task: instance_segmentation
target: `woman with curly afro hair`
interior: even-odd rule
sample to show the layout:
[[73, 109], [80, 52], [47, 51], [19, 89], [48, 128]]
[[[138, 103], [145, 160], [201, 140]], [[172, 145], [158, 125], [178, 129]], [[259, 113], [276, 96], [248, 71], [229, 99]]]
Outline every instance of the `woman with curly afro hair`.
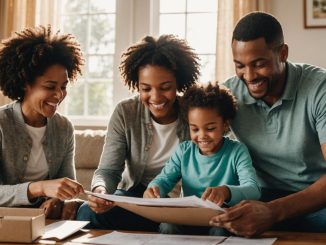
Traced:
[[[189, 139], [188, 125], [181, 117], [179, 111], [179, 100], [176, 92], [182, 92], [195, 83], [199, 75], [199, 68], [198, 57], [185, 41], [172, 35], [163, 35], [158, 38], [147, 36], [137, 43], [128, 48], [122, 56], [122, 61], [120, 65], [120, 71], [125, 84], [131, 91], [138, 91], [137, 95], [120, 102], [113, 113], [110, 120], [105, 144], [99, 165], [93, 176], [92, 187], [92, 192], [142, 197], [150, 181], [158, 174], [177, 146], [179, 142]], [[158, 224], [151, 222], [117, 207], [112, 203], [89, 195], [88, 203], [83, 204], [76, 215], [78, 220], [90, 220], [89, 227], [106, 229], [149, 230], [154, 231], [158, 230]]]
[[[236, 111], [236, 103], [235, 99], [228, 90], [217, 84], [210, 83], [206, 85], [194, 85], [186, 91], [181, 101], [182, 109], [189, 124], [191, 140], [183, 142], [179, 145], [174, 153], [161, 172], [148, 186], [149, 188], [144, 192], [144, 197], [151, 198], [155, 198], [164, 197], [174, 186], [182, 178], [183, 196], [190, 196], [194, 195], [205, 200], [208, 200], [220, 206], [224, 204], [231, 206], [236, 204], [243, 200], [258, 200], [260, 196], [260, 190], [257, 179], [248, 150], [244, 145], [225, 136], [225, 134], [229, 129], [228, 125], [229, 121], [235, 117]], [[160, 226], [160, 233], [176, 234], [229, 235], [227, 231], [218, 227], [204, 226], [200, 227], [162, 223]]]
[[83, 187], [75, 181], [74, 154], [74, 137], [72, 123], [66, 118], [57, 112], [58, 105], [64, 100], [67, 93], [66, 88], [69, 82], [75, 80], [81, 72], [81, 67], [84, 62], [80, 48], [74, 37], [70, 35], [52, 34], [50, 26], [46, 27], [41, 26], [34, 28], [27, 28], [4, 41], [0, 49], [0, 88], [3, 93], [15, 102], [0, 107], [0, 142], [1, 146], [0, 161], [0, 206], [27, 206], [44, 208], [46, 216], [50, 218], [72, 218], [76, 208], [74, 202], [67, 202], [65, 206], [63, 200], [71, 199], [83, 191]]

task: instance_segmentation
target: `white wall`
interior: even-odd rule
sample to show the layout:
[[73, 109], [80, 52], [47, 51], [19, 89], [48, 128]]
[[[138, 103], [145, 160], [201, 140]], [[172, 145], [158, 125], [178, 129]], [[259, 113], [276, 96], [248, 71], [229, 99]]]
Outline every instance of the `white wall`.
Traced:
[[282, 25], [284, 33], [285, 38], [285, 42], [289, 45], [289, 60], [294, 62], [305, 63], [309, 63], [326, 68], [326, 28], [310, 29], [304, 29], [304, 23], [303, 4], [304, 0], [274, 0], [270, 1], [271, 13], [279, 20]]

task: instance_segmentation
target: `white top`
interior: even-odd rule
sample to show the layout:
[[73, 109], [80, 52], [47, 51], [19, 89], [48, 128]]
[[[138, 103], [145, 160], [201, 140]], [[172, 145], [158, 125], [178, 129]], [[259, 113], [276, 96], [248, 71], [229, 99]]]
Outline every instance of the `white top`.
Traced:
[[152, 119], [153, 131], [153, 135], [152, 142], [151, 146], [149, 150], [149, 154], [147, 164], [145, 168], [141, 183], [146, 186], [149, 184], [152, 179], [158, 175], [165, 164], [174, 152], [176, 148], [179, 143], [179, 139], [177, 135], [177, 128], [178, 120], [166, 125], [159, 124]]
[[29, 159], [26, 167], [24, 180], [25, 182], [30, 181], [43, 180], [47, 178], [49, 169], [48, 166], [43, 148], [42, 144], [42, 140], [46, 129], [46, 126], [42, 127], [33, 127], [26, 124], [27, 129], [31, 138], [32, 138], [32, 147]]

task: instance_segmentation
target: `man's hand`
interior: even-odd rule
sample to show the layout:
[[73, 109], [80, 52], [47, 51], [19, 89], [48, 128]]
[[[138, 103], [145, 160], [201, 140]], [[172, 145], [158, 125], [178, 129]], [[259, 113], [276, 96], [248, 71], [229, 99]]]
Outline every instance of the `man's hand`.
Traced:
[[206, 188], [205, 192], [203, 193], [201, 198], [204, 200], [208, 200], [220, 206], [225, 202], [223, 201], [230, 199], [230, 192], [228, 187], [224, 186], [220, 186], [218, 187], [210, 187]]
[[153, 186], [149, 188], [144, 192], [143, 197], [146, 198], [160, 198], [160, 192], [159, 187], [155, 186]]
[[217, 215], [210, 220], [210, 225], [215, 226], [222, 227], [237, 235], [247, 237], [251, 237], [260, 234], [270, 228], [271, 228], [275, 221], [272, 210], [268, 203], [257, 201], [243, 201], [238, 204], [230, 208], [224, 210], [228, 212]]
[[[111, 202], [107, 200], [93, 196], [94, 195], [88, 195], [88, 204], [91, 209], [96, 213], [103, 213], [109, 210], [114, 206], [114, 202]], [[107, 194], [105, 187], [101, 186], [97, 186], [93, 191], [95, 193]]]

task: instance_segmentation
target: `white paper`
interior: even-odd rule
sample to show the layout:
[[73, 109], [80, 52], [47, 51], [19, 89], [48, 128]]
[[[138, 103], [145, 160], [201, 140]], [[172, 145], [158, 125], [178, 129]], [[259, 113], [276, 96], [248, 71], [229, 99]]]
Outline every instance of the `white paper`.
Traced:
[[226, 239], [226, 237], [220, 236], [204, 236], [182, 235], [144, 234], [134, 233], [126, 233], [114, 231], [111, 233], [93, 238], [78, 238], [71, 241], [73, 242], [84, 243], [99, 244], [122, 245], [128, 244], [129, 245], [149, 245], [147, 244], [156, 245], [167, 245], [165, 244], [174, 245], [185, 245], [183, 244], [192, 245], [215, 245]]
[[95, 193], [89, 191], [85, 191], [86, 194], [91, 195], [111, 201], [116, 202], [121, 202], [134, 204], [146, 206], [152, 206], [175, 207], [198, 207], [209, 208], [220, 211], [224, 212], [226, 211], [219, 206], [210, 201], [205, 200], [205, 201], [195, 196], [182, 197], [178, 198], [142, 198], [122, 196], [105, 194]]
[[66, 220], [64, 221], [59, 221], [45, 226], [45, 232], [41, 239], [50, 239], [61, 240], [73, 234], [81, 229], [89, 223], [89, 221], [80, 221], [70, 220]]
[[221, 244], [226, 245], [271, 245], [278, 239], [276, 238], [253, 238], [247, 239], [249, 238], [236, 237], [230, 236], [232, 237], [229, 237]]

